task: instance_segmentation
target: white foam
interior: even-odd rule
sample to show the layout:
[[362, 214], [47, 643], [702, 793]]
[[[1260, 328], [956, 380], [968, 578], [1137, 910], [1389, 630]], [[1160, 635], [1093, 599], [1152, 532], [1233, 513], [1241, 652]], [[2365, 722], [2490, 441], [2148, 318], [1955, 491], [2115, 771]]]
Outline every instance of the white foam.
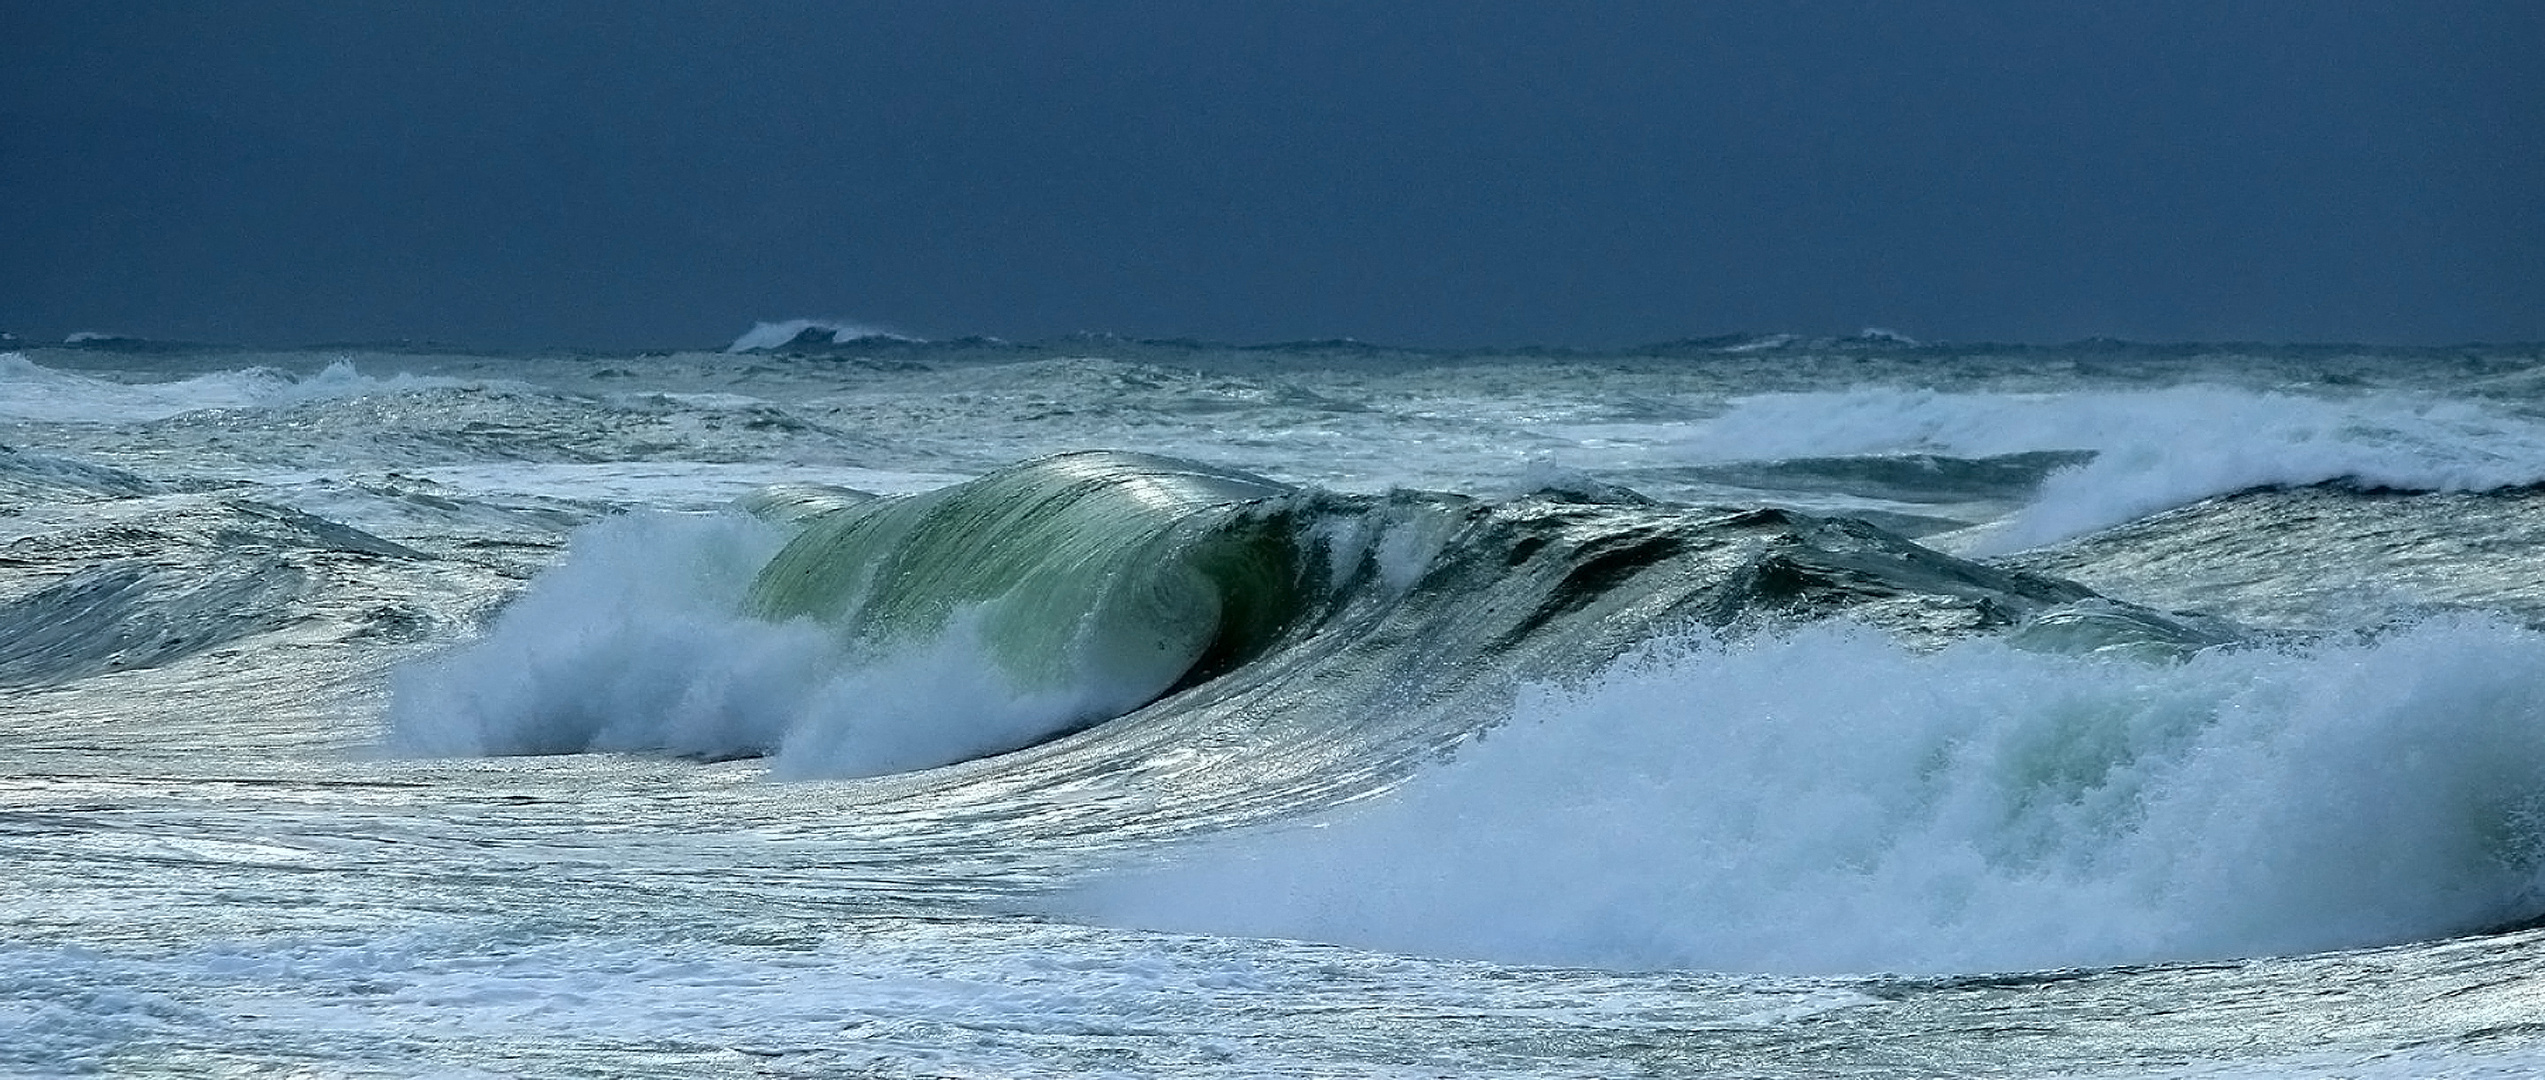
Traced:
[[[925, 473], [834, 465], [746, 462], [741, 463], [666, 460], [593, 462], [511, 462], [400, 469], [401, 474], [472, 493], [499, 493], [571, 500], [596, 500], [624, 505], [663, 508], [705, 509], [773, 484], [808, 483], [838, 484], [877, 494], [911, 494], [958, 483], [970, 477], [949, 473]], [[342, 473], [299, 470], [256, 474], [257, 481], [279, 487], [330, 479]]]
[[774, 754], [773, 770], [790, 777], [875, 775], [944, 764], [1022, 746], [1131, 705], [1083, 682], [1047, 692], [1016, 689], [998, 672], [967, 619], [957, 618], [943, 635], [878, 652], [851, 648], [829, 630], [804, 620], [780, 625], [740, 613], [752, 578], [787, 538], [784, 530], [744, 516], [641, 514], [599, 523], [576, 534], [565, 559], [504, 612], [484, 638], [449, 654], [404, 669], [394, 682], [390, 746], [405, 753], [451, 755], [641, 751], [719, 758]]
[[[455, 1061], [491, 1071], [466, 1076], [593, 1075], [1368, 1077], [1585, 1077], [1613, 1075], [1626, 1058], [1523, 1051], [1476, 1037], [1482, 1029], [1614, 1034], [1606, 1046], [1658, 1027], [1763, 1034], [1759, 1029], [1875, 1002], [1849, 988], [1748, 980], [1591, 983], [1311, 948], [1287, 949], [960, 919], [914, 919], [892, 925], [813, 905], [711, 913], [678, 910], [682, 890], [645, 891], [625, 910], [577, 912], [571, 920], [533, 917], [512, 928], [374, 914], [366, 930], [97, 950], [0, 939], [0, 1071], [13, 1075], [194, 1075], [300, 1070], [328, 1075], [443, 1076]], [[1458, 1017], [1457, 1023], [1407, 1025], [1403, 1018]], [[693, 913], [713, 921], [664, 926]], [[1377, 1016], [1374, 1026], [1335, 1018]]]
[[1741, 354], [1768, 351], [1784, 347], [1799, 340], [1797, 335], [1786, 333], [1777, 333], [1722, 348], [1718, 351], [1729, 354]]
[[[2545, 1050], [2532, 1046], [2492, 1045], [2470, 1038], [2463, 1041], [2446, 1040], [2365, 1054], [2325, 1052], [2249, 1061], [2212, 1062], [2153, 1069], [2137, 1068], [2073, 1074], [2089, 1080], [2314, 1080], [2337, 1076], [2346, 1080], [2526, 1080], [2545, 1075]], [[2525, 1026], [2524, 1017], [2507, 1023]]]
[[279, 370], [261, 367], [214, 373], [168, 382], [126, 383], [42, 367], [19, 353], [0, 353], [0, 417], [46, 422], [103, 423], [157, 420], [201, 410], [263, 408], [357, 397], [379, 392], [456, 384], [452, 380], [399, 374], [384, 380], [361, 375], [349, 361], [336, 361], [314, 375], [299, 379]]
[[1386, 801], [1325, 824], [1226, 840], [1162, 870], [1100, 882], [1071, 903], [1103, 921], [1516, 962], [1780, 971], [2009, 969], [2297, 952], [2428, 938], [2526, 916], [2545, 906], [2545, 634], [2478, 621], [2428, 623], [2374, 643], [2208, 653], [2177, 665], [2027, 653], [1984, 640], [1921, 655], [1865, 629], [1826, 626], [1746, 646], [1685, 641], [1648, 648], [1584, 689], [1528, 692], [1519, 715]]
[[775, 322], [760, 322], [738, 337], [728, 347], [726, 351], [736, 353], [775, 348], [787, 345], [809, 330], [828, 331], [832, 343], [841, 344], [872, 338], [910, 342], [918, 339], [848, 320], [832, 319], [799, 318]]
[[2093, 450], [2094, 461], [2050, 476], [2032, 503], [1975, 547], [1984, 554], [2014, 550], [2072, 537], [2208, 497], [2266, 485], [2302, 485], [2347, 478], [2371, 485], [2434, 491], [2482, 490], [2545, 481], [2545, 424], [2478, 403], [2392, 393], [2329, 397], [2206, 386], [2185, 386], [2146, 391], [2050, 394], [1960, 394], [1892, 388], [1761, 395], [1735, 399], [1724, 414], [1694, 425], [1675, 448], [1681, 459], [1706, 462], [1927, 452], [1972, 458], [2037, 450]]

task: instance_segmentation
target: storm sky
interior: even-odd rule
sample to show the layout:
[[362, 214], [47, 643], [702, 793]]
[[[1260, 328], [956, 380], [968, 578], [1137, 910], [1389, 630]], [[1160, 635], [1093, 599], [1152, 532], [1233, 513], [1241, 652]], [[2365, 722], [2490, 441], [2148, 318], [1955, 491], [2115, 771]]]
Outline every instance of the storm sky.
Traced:
[[2441, 343], [2545, 338], [2545, 3], [2505, 2], [1933, 2], [1021, 2], [139, 3], [0, 0], [0, 329], [39, 339], [81, 330], [270, 344], [410, 338], [489, 346], [717, 346], [758, 320], [835, 315], [924, 336], [1040, 337], [1079, 331], [1257, 341], [1346, 336], [1391, 343], [1608, 345], [1737, 332], [1841, 333], [1876, 325], [1928, 340], [2057, 341], [2086, 337]]

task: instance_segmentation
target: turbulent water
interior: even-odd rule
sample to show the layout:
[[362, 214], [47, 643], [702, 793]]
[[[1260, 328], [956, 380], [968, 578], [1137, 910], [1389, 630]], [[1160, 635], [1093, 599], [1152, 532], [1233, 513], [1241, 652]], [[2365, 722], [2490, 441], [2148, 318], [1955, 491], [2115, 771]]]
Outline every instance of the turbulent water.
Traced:
[[1893, 339], [1723, 339], [1620, 352], [1420, 353], [1337, 342], [1254, 348], [1117, 340], [914, 342], [799, 322], [761, 327], [724, 353], [492, 355], [381, 347], [267, 352], [94, 339], [0, 357], [0, 1070], [25, 1075], [2517, 1076], [2545, 1071], [2545, 355], [2545, 350], [2234, 347], [1949, 348]]

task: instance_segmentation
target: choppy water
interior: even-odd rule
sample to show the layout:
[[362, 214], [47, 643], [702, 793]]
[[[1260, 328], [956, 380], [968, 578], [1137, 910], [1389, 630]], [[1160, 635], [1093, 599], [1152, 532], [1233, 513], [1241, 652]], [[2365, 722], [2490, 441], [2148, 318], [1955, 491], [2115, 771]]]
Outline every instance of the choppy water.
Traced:
[[2544, 1063], [2545, 844], [2545, 355], [2533, 349], [2063, 348], [1962, 350], [1885, 341], [1702, 341], [1616, 355], [1392, 352], [1343, 342], [1253, 349], [1091, 339], [1032, 345], [863, 341], [781, 352], [498, 356], [355, 349], [263, 353], [99, 342], [0, 357], [0, 1067], [17, 1074], [626, 1075], [2528, 1075]]

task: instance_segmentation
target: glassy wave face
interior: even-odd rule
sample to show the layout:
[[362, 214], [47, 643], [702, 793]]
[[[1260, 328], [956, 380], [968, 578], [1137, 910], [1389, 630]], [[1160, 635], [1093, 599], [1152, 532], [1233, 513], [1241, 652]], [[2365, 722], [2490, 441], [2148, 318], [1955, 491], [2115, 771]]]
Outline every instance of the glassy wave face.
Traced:
[[[1246, 349], [1108, 339], [931, 343], [807, 319], [760, 327], [724, 353], [612, 356], [80, 347], [0, 354], [0, 747], [13, 789], [0, 843], [43, 916], [0, 954], [22, 1070], [180, 1074], [318, 1059], [391, 1074], [496, 1060], [523, 1072], [648, 1069], [733, 1031], [810, 1072], [924, 1058], [972, 1071], [1300, 1073], [1711, 1070], [1769, 1059], [1966, 1073], [2011, 1060], [1995, 1031], [2034, 1027], [2020, 1060], [2059, 1071], [2160, 1072], [2188, 1059], [2298, 1074], [2373, 1059], [2416, 1072], [2545, 1064], [2519, 1003], [2536, 1000], [2545, 832], [2545, 357], [2534, 350], [1958, 349], [1887, 338], [1694, 341], [1616, 355], [1399, 352], [1340, 342]], [[1413, 1015], [1496, 1015], [1495, 1028], [1360, 1040], [1330, 1023], [1345, 998]], [[301, 1020], [189, 1037], [235, 1003], [280, 1000]], [[2079, 1014], [2129, 1024], [2139, 1035], [2058, 1035]], [[90, 1009], [71, 984], [132, 995], [134, 1009]], [[554, 1045], [534, 1028], [648, 1033]], [[649, 971], [640, 994], [586, 976]]]

